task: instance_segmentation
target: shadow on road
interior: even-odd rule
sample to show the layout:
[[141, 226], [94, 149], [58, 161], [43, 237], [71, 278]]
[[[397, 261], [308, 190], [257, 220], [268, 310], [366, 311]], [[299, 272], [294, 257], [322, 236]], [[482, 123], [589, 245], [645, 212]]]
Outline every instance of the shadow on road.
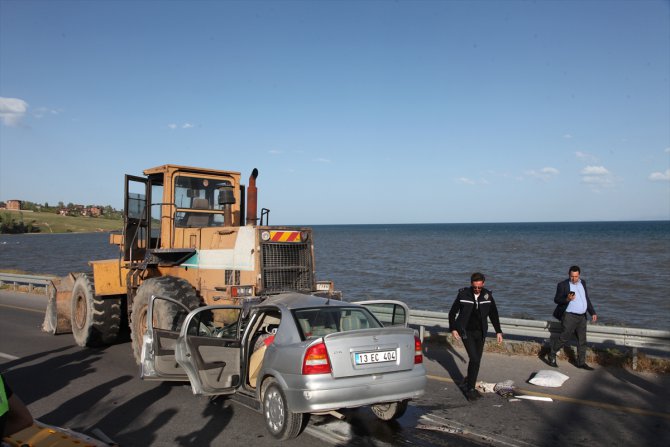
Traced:
[[[37, 402], [67, 388], [82, 392], [63, 402], [47, 413], [34, 415], [41, 421], [51, 425], [70, 428], [92, 436], [92, 429], [97, 428], [123, 447], [155, 445], [159, 442], [158, 433], [163, 432], [180, 410], [161, 401], [175, 390], [183, 388], [183, 383], [157, 383], [145, 391], [131, 397], [127, 396], [130, 381], [138, 380], [135, 376], [124, 374], [92, 387], [87, 387], [87, 375], [96, 373], [105, 349], [82, 349], [70, 346], [63, 348], [47, 351], [3, 364], [4, 374], [10, 383], [21, 384], [20, 398], [29, 405]], [[193, 415], [197, 426], [191, 433], [177, 436], [170, 444], [183, 446], [212, 445], [234, 416], [233, 405], [224, 405], [226, 399], [207, 399], [200, 416]], [[152, 405], [167, 407], [159, 410], [147, 411]], [[47, 360], [34, 362], [42, 357]], [[71, 352], [63, 353], [74, 348]]]

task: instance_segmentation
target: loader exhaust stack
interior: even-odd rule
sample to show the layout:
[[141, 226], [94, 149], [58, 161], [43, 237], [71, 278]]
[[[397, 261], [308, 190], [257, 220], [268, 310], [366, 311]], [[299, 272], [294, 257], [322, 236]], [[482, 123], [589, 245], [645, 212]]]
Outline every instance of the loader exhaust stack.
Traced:
[[249, 184], [247, 192], [247, 208], [248, 206], [246, 224], [249, 225], [256, 225], [257, 217], [257, 196], [256, 179], [258, 175], [258, 170], [254, 168], [250, 176], [249, 180]]

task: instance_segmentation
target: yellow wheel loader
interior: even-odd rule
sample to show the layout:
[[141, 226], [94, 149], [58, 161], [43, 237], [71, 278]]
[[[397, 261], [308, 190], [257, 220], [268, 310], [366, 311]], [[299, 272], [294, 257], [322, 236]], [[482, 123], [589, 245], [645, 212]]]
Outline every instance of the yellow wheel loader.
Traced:
[[[173, 298], [191, 308], [212, 304], [237, 304], [250, 298], [289, 291], [325, 294], [339, 298], [330, 281], [317, 282], [314, 267], [314, 248], [311, 228], [268, 226], [269, 210], [262, 208], [259, 220], [257, 210], [256, 169], [250, 174], [248, 188], [241, 183], [241, 174], [236, 172], [172, 165], [165, 165], [145, 170], [143, 176], [125, 175], [124, 226], [121, 234], [110, 234], [110, 243], [119, 246], [119, 258], [90, 262], [92, 272], [73, 273], [53, 281], [43, 328], [52, 334], [71, 333], [79, 346], [98, 346], [113, 343], [130, 335], [135, 358], [139, 364], [142, 338], [147, 326], [147, 306], [152, 295]], [[167, 304], [154, 311], [154, 317], [164, 323], [177, 324], [178, 312]]]

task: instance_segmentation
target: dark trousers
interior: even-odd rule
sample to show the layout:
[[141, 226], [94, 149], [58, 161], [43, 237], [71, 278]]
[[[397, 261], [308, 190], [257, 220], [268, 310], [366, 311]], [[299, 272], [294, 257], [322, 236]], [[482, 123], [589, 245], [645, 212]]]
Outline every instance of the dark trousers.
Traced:
[[470, 331], [466, 330], [465, 335], [462, 339], [465, 348], [469, 358], [467, 374], [467, 383], [468, 389], [475, 388], [476, 383], [484, 347], [484, 337], [481, 331]]
[[578, 344], [577, 345], [578, 355], [577, 364], [580, 365], [585, 363], [586, 351], [586, 327], [587, 325], [585, 313], [580, 315], [565, 312], [561, 321], [562, 327], [562, 331], [559, 337], [553, 338], [551, 344], [551, 354], [552, 358], [556, 356], [557, 352], [568, 342], [573, 334], [576, 334]]

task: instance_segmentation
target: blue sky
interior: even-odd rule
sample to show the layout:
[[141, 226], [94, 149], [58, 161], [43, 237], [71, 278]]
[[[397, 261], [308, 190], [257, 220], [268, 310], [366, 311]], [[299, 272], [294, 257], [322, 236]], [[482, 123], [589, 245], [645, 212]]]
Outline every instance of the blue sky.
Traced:
[[0, 1], [0, 200], [14, 199], [122, 206], [123, 176], [168, 163], [241, 171], [246, 180], [254, 167], [258, 168], [259, 206], [271, 209], [270, 224], [497, 222], [670, 219], [670, 4], [667, 0], [503, 1], [246, 1]]

